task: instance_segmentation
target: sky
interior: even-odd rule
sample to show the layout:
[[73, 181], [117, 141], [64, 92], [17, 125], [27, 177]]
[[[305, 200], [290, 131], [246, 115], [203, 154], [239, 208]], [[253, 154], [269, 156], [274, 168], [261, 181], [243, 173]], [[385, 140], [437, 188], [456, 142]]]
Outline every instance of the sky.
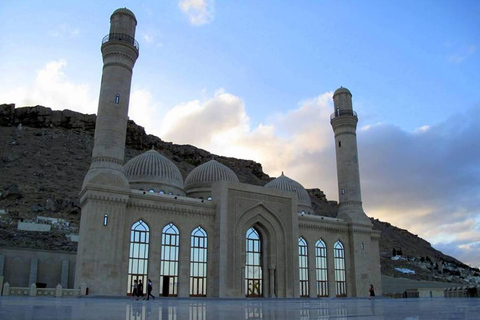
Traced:
[[140, 55], [134, 67], [129, 117], [151, 134], [173, 143], [194, 145], [216, 154], [254, 160], [261, 163], [265, 172], [274, 178], [283, 172], [307, 188], [321, 188], [332, 201], [338, 199], [333, 133], [328, 119], [333, 110], [332, 93], [342, 85], [353, 93], [353, 106], [359, 116], [357, 135], [363, 206], [368, 215], [408, 230], [432, 243], [434, 247], [472, 266], [480, 266], [480, 1], [319, 1], [223, 1], [201, 0], [129, 1], [37, 1], [3, 0], [0, 4], [0, 103], [15, 103], [17, 107], [39, 105], [58, 110], [68, 109], [84, 113], [96, 113], [102, 68], [101, 40], [109, 31], [109, 17], [116, 8], [126, 7], [134, 12], [138, 21], [135, 37], [140, 44]]

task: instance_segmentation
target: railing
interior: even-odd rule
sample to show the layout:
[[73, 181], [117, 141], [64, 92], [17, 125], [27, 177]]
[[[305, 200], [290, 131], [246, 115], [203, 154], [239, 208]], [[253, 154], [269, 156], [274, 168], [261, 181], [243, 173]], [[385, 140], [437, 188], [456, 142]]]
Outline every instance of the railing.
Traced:
[[64, 289], [60, 284], [53, 288], [37, 288], [35, 284], [33, 284], [29, 287], [10, 287], [8, 282], [3, 285], [3, 296], [27, 296], [64, 297], [75, 297], [86, 294], [86, 288], [83, 287], [79, 289]]
[[330, 119], [331, 120], [332, 120], [337, 117], [344, 116], [352, 116], [356, 118], [357, 118], [357, 114], [355, 111], [346, 109], [338, 109], [333, 113], [331, 114]]
[[133, 46], [138, 50], [139, 50], [139, 43], [132, 37], [126, 34], [120, 33], [110, 33], [104, 37], [102, 41], [102, 45], [110, 41], [123, 41]]

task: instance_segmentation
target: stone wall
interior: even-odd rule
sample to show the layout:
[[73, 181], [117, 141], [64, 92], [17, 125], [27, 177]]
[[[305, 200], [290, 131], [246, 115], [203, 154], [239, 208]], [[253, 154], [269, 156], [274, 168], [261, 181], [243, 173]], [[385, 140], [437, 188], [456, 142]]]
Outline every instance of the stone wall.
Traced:
[[0, 276], [4, 277], [4, 283], [8, 283], [13, 287], [29, 287], [34, 283], [45, 283], [47, 288], [55, 288], [59, 283], [64, 288], [73, 288], [75, 271], [76, 254], [72, 253], [23, 249], [14, 249], [0, 248], [0, 261], [3, 261], [3, 268], [0, 262]]

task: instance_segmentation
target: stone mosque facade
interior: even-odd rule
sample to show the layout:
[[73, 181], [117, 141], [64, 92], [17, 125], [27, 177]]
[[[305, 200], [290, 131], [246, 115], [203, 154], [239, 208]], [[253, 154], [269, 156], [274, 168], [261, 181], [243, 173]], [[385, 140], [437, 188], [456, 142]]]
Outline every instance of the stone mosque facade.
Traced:
[[112, 13], [110, 32], [103, 40], [101, 49], [104, 62], [91, 166], [85, 177], [80, 197], [82, 209], [74, 288], [88, 287], [90, 295], [132, 295], [133, 280], [152, 280], [154, 296], [242, 298], [246, 297], [287, 298], [310, 297], [357, 297], [368, 296], [371, 283], [381, 295], [379, 247], [380, 232], [374, 230], [362, 207], [356, 137], [357, 114], [353, 111], [351, 91], [341, 87], [333, 94], [334, 108], [331, 120], [335, 140], [339, 195], [339, 212], [335, 219], [313, 213], [309, 195], [302, 185], [282, 174], [263, 187], [241, 183], [233, 171], [219, 162], [212, 160], [197, 167], [184, 179], [175, 164], [156, 150], [150, 150], [124, 163], [124, 156], [129, 100], [133, 67], [139, 55], [139, 47], [135, 39], [136, 18], [130, 10], [123, 8]]

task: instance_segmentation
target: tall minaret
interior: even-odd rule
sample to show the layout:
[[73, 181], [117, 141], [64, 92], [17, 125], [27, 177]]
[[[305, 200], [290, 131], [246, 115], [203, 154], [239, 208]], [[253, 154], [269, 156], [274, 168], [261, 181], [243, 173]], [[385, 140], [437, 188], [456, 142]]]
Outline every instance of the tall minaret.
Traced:
[[127, 290], [127, 277], [118, 277], [128, 271], [128, 260], [124, 259], [124, 244], [129, 241], [129, 235], [125, 235], [127, 206], [130, 192], [128, 181], [123, 170], [129, 101], [133, 67], [139, 54], [139, 47], [134, 38], [137, 21], [133, 13], [124, 7], [113, 12], [110, 18], [110, 33], [103, 38], [101, 49], [104, 62], [91, 166], [85, 177], [82, 190], [80, 194], [81, 218], [76, 262], [75, 287], [89, 288], [91, 295], [123, 295]]
[[110, 33], [103, 38], [101, 49], [103, 60], [103, 68], [94, 142], [94, 146], [90, 168], [84, 180], [83, 189], [89, 184], [108, 186], [113, 186], [123, 188], [128, 188], [128, 182], [123, 171], [124, 155], [128, 117], [128, 111], [133, 67], [139, 55], [139, 46], [134, 37], [137, 21], [134, 14], [126, 8], [121, 8], [114, 11], [110, 18]]
[[335, 91], [333, 96], [334, 104], [334, 112], [331, 116], [331, 124], [335, 135], [336, 157], [339, 198], [339, 210], [338, 217], [350, 222], [370, 224], [368, 217], [364, 213], [362, 206], [358, 159], [356, 135], [356, 130], [358, 119], [356, 112], [352, 109], [352, 94], [348, 89], [341, 87]]

